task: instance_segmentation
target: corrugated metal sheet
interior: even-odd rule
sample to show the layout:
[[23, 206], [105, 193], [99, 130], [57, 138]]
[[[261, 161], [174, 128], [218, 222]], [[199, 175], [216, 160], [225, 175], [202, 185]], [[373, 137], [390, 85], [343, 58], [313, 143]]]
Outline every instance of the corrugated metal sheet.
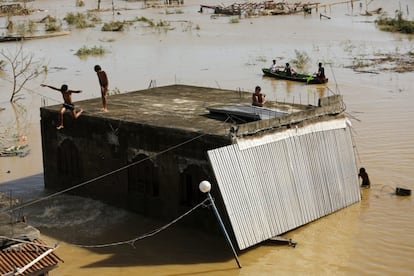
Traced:
[[45, 247], [45, 243], [40, 240], [34, 240], [32, 244], [28, 243], [24, 243], [16, 244], [12, 246], [0, 250], [0, 275], [38, 275], [40, 271], [41, 272], [46, 272], [54, 269], [61, 260], [56, 254], [52, 252], [48, 254], [30, 267], [22, 273], [18, 274], [16, 271], [17, 268], [22, 268], [24, 267], [51, 248]]
[[298, 227], [350, 205], [360, 201], [360, 193], [357, 175], [357, 166], [349, 127], [344, 119], [317, 123], [301, 128], [288, 130], [282, 133], [270, 134], [266, 136], [241, 140], [236, 144], [208, 151], [208, 155], [238, 244], [239, 249], [244, 249]]

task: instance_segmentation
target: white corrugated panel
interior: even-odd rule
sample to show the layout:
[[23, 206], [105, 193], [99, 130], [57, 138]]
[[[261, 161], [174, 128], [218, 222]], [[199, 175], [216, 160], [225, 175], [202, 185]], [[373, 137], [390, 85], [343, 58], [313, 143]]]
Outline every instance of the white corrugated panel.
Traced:
[[207, 151], [238, 245], [241, 250], [288, 231], [360, 201], [360, 193], [357, 175], [357, 168], [350, 131], [345, 119], [322, 122], [305, 127], [245, 140], [239, 140], [237, 144]]

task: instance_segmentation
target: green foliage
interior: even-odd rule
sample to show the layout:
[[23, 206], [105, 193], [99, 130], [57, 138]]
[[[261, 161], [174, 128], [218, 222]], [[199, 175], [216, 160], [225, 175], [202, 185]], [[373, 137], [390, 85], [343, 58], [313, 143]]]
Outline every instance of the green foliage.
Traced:
[[395, 17], [396, 18], [392, 18], [385, 16], [387, 15], [381, 15], [375, 22], [379, 28], [380, 30], [392, 32], [398, 32], [407, 34], [411, 34], [414, 33], [414, 21], [411, 21], [403, 19], [401, 11], [397, 11]]
[[81, 7], [85, 6], [85, 4], [83, 0], [76, 0], [76, 7]]
[[310, 58], [306, 52], [295, 50], [295, 52], [296, 58], [291, 61], [297, 69], [302, 70], [307, 67], [308, 63], [310, 62]]
[[95, 23], [99, 23], [101, 22], [101, 18], [95, 13], [91, 12], [88, 12], [87, 15], [88, 20]]
[[106, 53], [105, 49], [101, 46], [94, 46], [89, 48], [85, 46], [82, 47], [74, 54], [81, 57], [92, 56], [101, 56], [105, 54]]
[[64, 18], [64, 19], [69, 25], [74, 26], [77, 28], [84, 29], [82, 28], [95, 27], [93, 26], [95, 25], [88, 21], [87, 15], [86, 15], [82, 13], [75, 13], [69, 12]]
[[45, 27], [45, 31], [50, 32], [54, 32], [61, 31], [61, 25], [57, 24], [55, 23], [57, 22], [49, 22], [47, 23], [46, 23]]
[[149, 19], [145, 17], [138, 17], [140, 18], [136, 18], [136, 21], [147, 23], [152, 27], [155, 26], [155, 22], [154, 24], [153, 20]]
[[123, 31], [125, 23], [123, 22], [115, 21], [117, 22], [112, 22], [104, 23], [104, 24], [101, 30], [104, 31]]
[[156, 27], [169, 27], [170, 25], [170, 23], [166, 21], [160, 20], [161, 21], [157, 22]]

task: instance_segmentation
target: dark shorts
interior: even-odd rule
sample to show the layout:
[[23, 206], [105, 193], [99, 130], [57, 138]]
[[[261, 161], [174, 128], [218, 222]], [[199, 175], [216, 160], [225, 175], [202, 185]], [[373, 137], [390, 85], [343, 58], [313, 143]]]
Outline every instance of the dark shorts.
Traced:
[[68, 104], [64, 103], [63, 106], [65, 108], [69, 110], [73, 111], [75, 108], [73, 104]]

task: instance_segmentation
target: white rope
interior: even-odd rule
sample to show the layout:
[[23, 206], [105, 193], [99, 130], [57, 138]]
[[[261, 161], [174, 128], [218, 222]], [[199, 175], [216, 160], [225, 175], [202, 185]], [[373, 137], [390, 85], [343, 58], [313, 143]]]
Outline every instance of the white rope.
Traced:
[[121, 245], [128, 244], [135, 248], [135, 242], [155, 235], [166, 229], [180, 220], [201, 206], [205, 206], [206, 201], [210, 201], [208, 197], [206, 199], [179, 217], [173, 220], [167, 224], [157, 229], [151, 231], [138, 237], [129, 240], [116, 242], [109, 243], [105, 244], [91, 245], [84, 245], [68, 243], [71, 245], [84, 248], [101, 248], [115, 246]]
[[7, 210], [2, 210], [0, 213], [11, 212], [34, 204], [45, 200], [53, 197], [67, 192], [78, 188], [111, 175], [126, 169], [130, 167], [162, 154], [198, 139], [208, 134], [201, 134], [197, 136], [181, 143], [173, 146], [165, 150], [147, 157], [136, 162], [127, 165], [120, 168], [94, 178], [89, 180], [73, 186], [44, 197], [34, 200]]

